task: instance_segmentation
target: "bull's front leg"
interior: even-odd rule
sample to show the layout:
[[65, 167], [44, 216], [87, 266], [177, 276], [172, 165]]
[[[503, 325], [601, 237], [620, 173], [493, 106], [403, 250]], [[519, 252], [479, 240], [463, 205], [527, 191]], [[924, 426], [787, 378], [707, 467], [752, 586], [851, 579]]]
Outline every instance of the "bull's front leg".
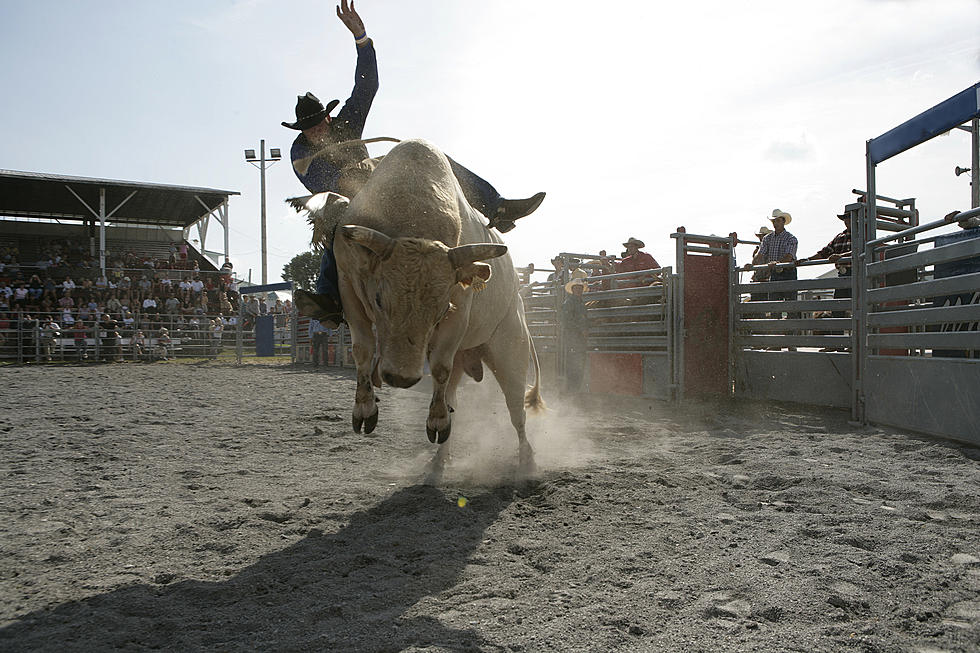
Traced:
[[446, 442], [451, 433], [451, 408], [446, 401], [446, 392], [452, 370], [453, 357], [449, 356], [448, 361], [430, 354], [429, 364], [433, 381], [433, 392], [426, 424], [426, 431], [430, 442], [437, 443], [441, 445]]
[[352, 429], [359, 434], [363, 426], [364, 434], [371, 434], [377, 425], [379, 413], [372, 383], [376, 342], [371, 322], [353, 292], [346, 292], [342, 282], [341, 292], [346, 318], [351, 332], [353, 356], [355, 361], [357, 378], [354, 407], [352, 413]]

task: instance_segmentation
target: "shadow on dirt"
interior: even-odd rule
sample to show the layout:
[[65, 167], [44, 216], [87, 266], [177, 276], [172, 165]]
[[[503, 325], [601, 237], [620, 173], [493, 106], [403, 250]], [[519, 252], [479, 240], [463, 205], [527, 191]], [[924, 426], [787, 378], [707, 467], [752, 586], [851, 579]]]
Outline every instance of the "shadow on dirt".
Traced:
[[160, 648], [175, 650], [306, 650], [397, 651], [413, 646], [435, 645], [452, 650], [493, 647], [472, 630], [451, 628], [435, 617], [444, 609], [425, 604], [426, 597], [435, 597], [456, 584], [487, 529], [516, 497], [513, 488], [489, 489], [471, 498], [464, 509], [439, 488], [416, 486], [403, 489], [368, 510], [354, 513], [345, 527], [329, 535], [314, 530], [296, 544], [266, 556], [223, 582], [182, 581], [168, 585], [139, 584], [30, 614], [0, 632], [0, 649], [46, 651]]

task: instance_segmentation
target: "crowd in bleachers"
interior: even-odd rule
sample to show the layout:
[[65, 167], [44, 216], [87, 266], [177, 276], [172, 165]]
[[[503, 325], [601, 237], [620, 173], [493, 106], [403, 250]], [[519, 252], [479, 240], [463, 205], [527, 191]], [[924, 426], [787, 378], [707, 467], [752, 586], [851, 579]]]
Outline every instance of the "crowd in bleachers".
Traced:
[[[74, 342], [73, 352], [80, 360], [88, 357], [91, 342], [98, 337], [101, 358], [112, 360], [120, 356], [122, 342], [134, 356], [144, 347], [148, 356], [154, 353], [156, 343], [186, 335], [200, 341], [220, 343], [222, 333], [237, 320], [240, 299], [238, 284], [227, 259], [219, 271], [201, 272], [198, 261], [188, 258], [187, 244], [171, 243], [164, 252], [141, 253], [132, 248], [106, 252], [106, 271], [102, 274], [98, 261], [81, 246], [66, 239], [53, 239], [38, 243], [36, 261], [23, 262], [18, 246], [8, 244], [0, 247], [0, 349], [18, 332], [31, 334], [27, 350], [33, 350], [37, 337], [43, 351], [61, 338]], [[254, 308], [247, 303], [244, 310], [247, 320], [253, 315], [292, 310], [282, 302], [269, 306], [256, 299]]]

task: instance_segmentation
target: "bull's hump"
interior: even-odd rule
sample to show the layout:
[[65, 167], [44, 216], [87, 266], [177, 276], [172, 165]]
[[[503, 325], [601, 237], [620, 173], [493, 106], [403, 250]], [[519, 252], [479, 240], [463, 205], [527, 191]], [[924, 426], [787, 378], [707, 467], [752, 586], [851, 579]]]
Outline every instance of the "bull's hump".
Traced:
[[431, 144], [421, 140], [408, 140], [399, 144], [386, 155], [350, 207], [348, 222], [372, 228], [392, 237], [419, 237], [441, 241], [451, 246], [459, 243], [461, 228], [458, 200], [458, 185], [445, 156]]

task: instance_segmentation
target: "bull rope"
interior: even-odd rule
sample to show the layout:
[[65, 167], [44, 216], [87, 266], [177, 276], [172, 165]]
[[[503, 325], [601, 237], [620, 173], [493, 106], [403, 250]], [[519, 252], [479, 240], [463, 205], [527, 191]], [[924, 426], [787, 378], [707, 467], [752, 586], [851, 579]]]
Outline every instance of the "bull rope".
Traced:
[[402, 140], [391, 137], [375, 137], [366, 139], [353, 139], [327, 145], [317, 151], [312, 158], [315, 158], [345, 146], [354, 145], [364, 145], [379, 142], [387, 142], [400, 143]]

